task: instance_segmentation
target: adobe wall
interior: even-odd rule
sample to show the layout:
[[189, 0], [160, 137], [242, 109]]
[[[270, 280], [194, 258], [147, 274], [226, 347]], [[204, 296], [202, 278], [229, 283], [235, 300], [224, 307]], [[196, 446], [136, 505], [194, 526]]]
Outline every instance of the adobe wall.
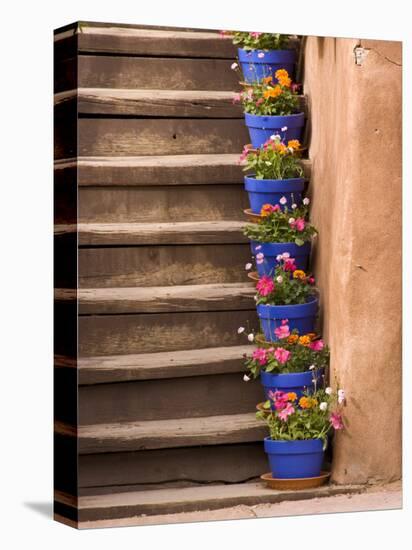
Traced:
[[[401, 475], [401, 154], [401, 43], [396, 42], [308, 37], [306, 41], [304, 91], [308, 97], [311, 123], [311, 133], [309, 155], [313, 165], [310, 189], [312, 200], [312, 221], [319, 230], [315, 253], [314, 269], [321, 292], [324, 336], [332, 348], [331, 373], [347, 391], [348, 399], [345, 411], [347, 431], [338, 434], [335, 444], [333, 480], [338, 483], [359, 483], [398, 479]], [[354, 49], [359, 46], [363, 48], [356, 64]]]

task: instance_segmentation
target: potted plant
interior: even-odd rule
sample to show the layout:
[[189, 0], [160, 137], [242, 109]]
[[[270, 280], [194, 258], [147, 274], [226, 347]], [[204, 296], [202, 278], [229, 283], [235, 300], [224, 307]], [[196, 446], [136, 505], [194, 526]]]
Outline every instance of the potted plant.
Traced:
[[[277, 264], [284, 259], [290, 257], [294, 258], [295, 269], [307, 270], [311, 248], [311, 239], [317, 232], [316, 228], [307, 221], [309, 200], [305, 198], [303, 206], [299, 207], [294, 203], [290, 210], [287, 206], [287, 199], [284, 195], [279, 200], [280, 205], [265, 205], [261, 208], [261, 217], [258, 223], [247, 224], [244, 229], [244, 234], [251, 240], [251, 249], [254, 256], [257, 270], [259, 276], [272, 275]], [[285, 207], [282, 212], [280, 204]]]
[[286, 393], [281, 391], [271, 393], [270, 398], [274, 408], [270, 408], [270, 403], [266, 404], [267, 412], [260, 411], [256, 413], [257, 418], [263, 420], [267, 423], [270, 435], [264, 439], [264, 449], [268, 456], [272, 477], [278, 479], [289, 479], [308, 478], [320, 476], [328, 434], [334, 430], [343, 429], [343, 424], [341, 410], [345, 400], [345, 392], [341, 389], [335, 391], [328, 387], [316, 390], [313, 394], [305, 393], [300, 398], [293, 392]]
[[233, 43], [238, 46], [238, 57], [242, 70], [245, 81], [249, 83], [258, 82], [265, 77], [272, 75], [279, 69], [285, 68], [289, 74], [293, 74], [296, 61], [296, 51], [287, 47], [290, 41], [289, 36], [280, 34], [256, 32], [230, 32]]
[[269, 399], [270, 392], [280, 391], [296, 393], [299, 398], [306, 391], [313, 391], [320, 385], [322, 377], [329, 362], [329, 349], [324, 344], [322, 339], [318, 339], [316, 333], [311, 333], [300, 335], [296, 329], [291, 331], [287, 319], [283, 319], [280, 326], [274, 330], [278, 340], [273, 339], [269, 347], [258, 347], [249, 355], [245, 355], [245, 364], [247, 372], [243, 380], [247, 381], [260, 377], [263, 386], [266, 399]]
[[288, 319], [288, 324], [291, 330], [296, 330], [300, 334], [306, 334], [314, 332], [318, 309], [318, 303], [317, 290], [315, 286], [315, 279], [304, 271], [296, 268], [295, 259], [290, 257], [288, 253], [284, 253], [281, 257], [273, 275], [260, 277], [256, 285], [257, 292], [255, 298], [258, 315], [262, 331], [267, 341], [279, 340], [280, 336], [279, 329], [282, 325], [283, 320]]
[[245, 115], [245, 120], [253, 147], [261, 147], [273, 135], [279, 134], [284, 142], [291, 140], [300, 140], [304, 121], [304, 114], [300, 109], [300, 102], [297, 90], [297, 86], [293, 84], [287, 70], [281, 69], [275, 72], [276, 83], [272, 76], [265, 77], [261, 82], [247, 85], [243, 91], [233, 97], [233, 101], [242, 103]]
[[[281, 137], [277, 134], [265, 142], [262, 148], [253, 149], [250, 145], [246, 145], [240, 158], [240, 162], [244, 165], [243, 171], [250, 173], [244, 177], [245, 189], [248, 193], [252, 212], [257, 214], [261, 212], [263, 206], [267, 204], [274, 205], [279, 204], [281, 208], [290, 207], [294, 204], [300, 206], [302, 202], [302, 194], [304, 186], [303, 169], [299, 162], [301, 148], [299, 140], [290, 140], [286, 143], [282, 142]], [[283, 196], [286, 200], [285, 206], [279, 202]], [[310, 203], [307, 198], [306, 204]]]

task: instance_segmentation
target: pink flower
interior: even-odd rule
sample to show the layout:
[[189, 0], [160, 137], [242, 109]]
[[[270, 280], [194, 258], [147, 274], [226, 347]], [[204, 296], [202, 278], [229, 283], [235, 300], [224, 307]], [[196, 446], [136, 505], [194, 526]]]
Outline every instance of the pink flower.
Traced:
[[274, 332], [275, 336], [279, 339], [287, 338], [290, 334], [290, 330], [288, 325], [287, 324], [283, 325], [282, 323], [282, 326], [275, 328]]
[[240, 102], [241, 98], [241, 94], [239, 93], [235, 93], [233, 97], [232, 103], [236, 103]]
[[311, 276], [308, 280], [309, 283], [311, 284], [315, 284], [315, 279], [312, 277]]
[[338, 413], [331, 413], [330, 417], [330, 421], [334, 429], [337, 430], [343, 429], [343, 423], [341, 415]]
[[265, 349], [263, 348], [258, 348], [252, 353], [252, 357], [253, 359], [258, 361], [260, 365], [265, 365], [267, 361], [267, 353]]
[[277, 347], [275, 351], [274, 355], [277, 361], [281, 364], [283, 364], [287, 362], [290, 357], [291, 353], [290, 351], [283, 349], [285, 348]]
[[309, 344], [309, 348], [315, 351], [321, 351], [324, 347], [324, 343], [322, 339], [321, 339], [313, 341]]
[[284, 261], [284, 270], [287, 271], [293, 272], [297, 269], [295, 263], [295, 259], [293, 258], [289, 258]]
[[305, 224], [306, 226], [305, 220], [302, 218], [298, 218], [295, 220], [294, 221], [292, 217], [289, 222], [291, 227], [297, 230], [297, 231], [302, 232], [305, 228]]
[[287, 421], [288, 417], [294, 413], [295, 411], [294, 407], [289, 403], [278, 413], [279, 418], [283, 421]]
[[250, 33], [252, 37], [256, 39], [259, 38], [262, 33], [260, 32], [252, 32]]
[[259, 98], [256, 102], [257, 107], [258, 106], [264, 102], [264, 99], [263, 98]]
[[288, 319], [285, 319], [281, 320], [281, 325], [287, 325], [288, 323]]
[[261, 296], [267, 296], [275, 290], [275, 286], [273, 281], [270, 277], [266, 276], [262, 276], [259, 280], [256, 286], [256, 288], [258, 292]]

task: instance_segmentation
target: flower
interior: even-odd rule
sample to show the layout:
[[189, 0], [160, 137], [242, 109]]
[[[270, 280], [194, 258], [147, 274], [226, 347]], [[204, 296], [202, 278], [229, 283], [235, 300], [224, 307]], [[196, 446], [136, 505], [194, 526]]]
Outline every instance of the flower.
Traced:
[[254, 335], [253, 333], [249, 333], [247, 337], [248, 341], [253, 342], [254, 340]]
[[293, 226], [295, 224], [295, 220], [292, 216], [290, 219], [289, 217], [288, 223]]
[[246, 373], [243, 377], [243, 381], [247, 382], [250, 381], [250, 378]]
[[250, 263], [246, 263], [245, 268], [245, 270], [250, 270], [252, 267], [252, 263], [248, 262]]
[[297, 398], [297, 394], [294, 392], [290, 392], [288, 393], [287, 393], [289, 401], [295, 401]]
[[287, 202], [287, 198], [284, 196], [282, 196], [279, 201], [280, 204], [285, 205]]
[[290, 254], [289, 252], [285, 252], [282, 254], [282, 258], [285, 260], [290, 258]]
[[267, 84], [271, 82], [272, 82], [273, 78], [272, 76], [268, 76], [264, 78], [263, 79], [263, 83]]
[[291, 352], [280, 347], [279, 347], [275, 349], [274, 355], [277, 361], [281, 364], [285, 364], [289, 359], [291, 355]]
[[299, 140], [293, 139], [295, 140], [289, 140], [287, 144], [287, 147], [292, 149], [293, 150], [297, 150], [300, 148], [300, 144]]
[[299, 406], [304, 409], [308, 409], [316, 406], [318, 403], [317, 399], [315, 398], [304, 396], [300, 398], [299, 402]]
[[259, 261], [263, 261], [264, 257], [264, 254], [262, 252], [258, 252], [260, 253], [256, 254], [256, 259]]
[[263, 93], [264, 98], [266, 99], [271, 98], [275, 98], [282, 94], [282, 90], [280, 86], [276, 85], [278, 86], [267, 88]]
[[338, 403], [341, 404], [345, 401], [345, 391], [343, 389], [339, 389], [338, 392]]
[[297, 269], [295, 264], [295, 260], [292, 258], [288, 259], [286, 259], [284, 263], [284, 270], [287, 271], [293, 272]]
[[279, 275], [279, 276], [276, 277], [276, 282], [280, 284], [283, 282], [283, 277]]
[[284, 257], [280, 254], [279, 253], [276, 257], [276, 259], [279, 263], [283, 258]]
[[309, 205], [310, 201], [310, 199], [306, 197], [303, 199], [303, 204], [305, 205]]
[[287, 338], [287, 342], [290, 344], [295, 344], [298, 340], [299, 336], [296, 334], [292, 334]]
[[303, 218], [297, 218], [295, 224], [295, 229], [296, 229], [301, 232], [302, 231], [305, 229], [306, 222], [305, 221]]
[[292, 209], [296, 209], [297, 208], [297, 204], [295, 203], [294, 202], [291, 206]]
[[303, 335], [299, 338], [298, 343], [304, 346], [309, 346], [311, 342], [310, 337], [308, 337], [307, 335]]
[[232, 70], [236, 70], [238, 67], [238, 65], [235, 61], [233, 64], [232, 62], [231, 68]]
[[282, 132], [286, 132], [288, 129], [288, 127], [286, 126], [282, 127], [281, 130]]
[[326, 402], [321, 402], [319, 406], [320, 410], [325, 411], [326, 411], [328, 407], [328, 403]]
[[293, 273], [293, 277], [294, 279], [298, 279], [302, 280], [305, 279], [306, 275], [305, 271], [297, 269]]
[[315, 365], [311, 365], [309, 368], [309, 370], [314, 370], [315, 369]]
[[279, 412], [278, 413], [279, 418], [283, 421], [287, 421], [287, 418], [295, 412], [295, 410], [293, 406], [289, 403], [288, 403], [285, 408], [284, 408]]
[[264, 366], [267, 362], [267, 353], [266, 349], [262, 348], [257, 348], [252, 354], [252, 358], [257, 361], [258, 361], [260, 365]]
[[235, 93], [233, 96], [232, 102], [235, 103], [237, 103], [241, 101], [241, 94], [239, 93]]
[[332, 395], [333, 391], [331, 387], [327, 387], [325, 390], [325, 393], [328, 395]]
[[288, 319], [282, 319], [281, 322], [282, 327], [283, 325], [287, 325], [288, 323]]
[[261, 245], [257, 245], [255, 248], [255, 250], [259, 250], [263, 247]]
[[240, 327], [237, 329], [237, 333], [240, 334], [244, 332], [245, 330], [245, 328], [241, 326], [242, 327]]
[[262, 33], [263, 32], [252, 32], [250, 33], [251, 37], [256, 39], [259, 38]]
[[330, 421], [332, 425], [335, 430], [343, 429], [344, 426], [343, 425], [342, 417], [339, 413], [333, 412], [330, 416]]
[[268, 204], [264, 204], [261, 209], [260, 214], [260, 215], [264, 217], [268, 216], [274, 212], [281, 210], [278, 204], [274, 205]]
[[256, 288], [258, 292], [261, 296], [267, 296], [272, 293], [275, 289], [275, 285], [273, 281], [270, 277], [266, 276], [262, 276], [256, 285]]
[[314, 277], [309, 277], [308, 280], [309, 284], [314, 284], [315, 282], [315, 281]]
[[279, 339], [287, 338], [290, 334], [289, 326], [287, 325], [282, 325], [282, 326], [275, 328], [274, 332], [275, 336]]
[[321, 351], [324, 347], [324, 343], [322, 339], [321, 339], [313, 341], [309, 345], [310, 349], [314, 350], [315, 351]]
[[265, 52], [259, 52], [257, 56], [259, 57], [257, 58], [263, 58], [265, 54], [263, 53]]

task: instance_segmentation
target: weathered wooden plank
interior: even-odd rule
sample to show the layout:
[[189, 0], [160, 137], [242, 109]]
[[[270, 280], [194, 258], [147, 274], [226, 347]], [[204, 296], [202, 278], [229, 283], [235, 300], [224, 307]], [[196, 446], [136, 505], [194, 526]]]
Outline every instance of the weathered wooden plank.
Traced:
[[[239, 161], [239, 154], [213, 154], [185, 155], [181, 155], [122, 157], [79, 157], [76, 166], [75, 159], [63, 159], [55, 161], [55, 170], [56, 178], [64, 185], [72, 176], [73, 171], [77, 166], [78, 186], [149, 186], [220, 184], [234, 183], [243, 184], [243, 173]], [[302, 158], [301, 163], [304, 169], [306, 178], [310, 178], [311, 161]]]
[[204, 57], [233, 59], [236, 55], [236, 49], [229, 37], [221, 37], [217, 31], [206, 31], [175, 29], [164, 30], [160, 28], [135, 28], [116, 25], [104, 26], [81, 23], [80, 30], [75, 29], [66, 31], [55, 35], [55, 43], [65, 41], [74, 36], [78, 36], [78, 49], [80, 53], [95, 53], [118, 54], [183, 57]]
[[[113, 423], [79, 426], [78, 433], [79, 454], [85, 454], [165, 448], [252, 442], [258, 441], [265, 437], [267, 430], [266, 426], [255, 417], [255, 413], [249, 413], [195, 418], [189, 418], [154, 421]], [[55, 428], [58, 433], [66, 435], [71, 429], [59, 423]]]
[[151, 380], [167, 378], [174, 378], [214, 375], [226, 373], [238, 373], [244, 371], [243, 355], [250, 352], [251, 345], [237, 345], [239, 346], [220, 347], [214, 348], [151, 353], [82, 358], [78, 360], [78, 366], [75, 360], [60, 356], [55, 357], [55, 367], [78, 368], [78, 376], [79, 384], [84, 385], [98, 384], [114, 382], [126, 382], [136, 380]]
[[[249, 244], [204, 244], [200, 246], [187, 244], [171, 246], [167, 245], [128, 247], [114, 247], [80, 248], [78, 252], [78, 283], [80, 288], [156, 286], [246, 282], [244, 265], [250, 261], [251, 254]], [[64, 279], [64, 270], [57, 282]], [[56, 286], [67, 287], [64, 283]]]
[[79, 188], [78, 212], [78, 219], [79, 223], [148, 222], [164, 222], [222, 220], [244, 220], [243, 210], [249, 206], [247, 195], [242, 186], [235, 184], [228, 185], [172, 186], [102, 187], [83, 187]]
[[77, 88], [79, 89], [57, 93], [54, 98], [55, 106], [77, 100], [79, 114], [88, 114], [143, 116], [180, 117], [221, 118], [243, 118], [243, 113], [239, 104], [234, 104], [233, 100], [235, 93], [231, 91], [149, 90], [96, 88]]
[[[165, 120], [148, 118], [142, 119], [128, 118], [124, 119], [110, 118], [80, 118], [78, 122], [79, 156], [95, 155], [110, 156], [156, 155], [161, 151], [165, 154], [175, 155], [179, 154], [210, 153], [236, 153], [242, 150], [243, 145], [249, 141], [249, 135], [242, 119], [188, 119], [178, 118]], [[56, 158], [64, 158], [68, 156], [63, 148], [56, 144]]]
[[[80, 425], [124, 422], [168, 420], [172, 418], [196, 418], [209, 416], [248, 413], [255, 410], [255, 404], [265, 399], [263, 389], [259, 381], [246, 384], [243, 380], [241, 372], [199, 376], [136, 381], [80, 386], [78, 401]], [[239, 357], [239, 371], [243, 361]]]
[[243, 243], [248, 241], [241, 231], [246, 222], [226, 221], [217, 221], [199, 222], [159, 223], [121, 223], [64, 225], [55, 225], [55, 235], [63, 237], [77, 231], [79, 232], [79, 245], [126, 245], [165, 244], [236, 243]]
[[197, 59], [185, 58], [106, 56], [81, 55], [78, 59], [79, 68], [78, 75], [79, 80], [78, 86], [85, 88], [117, 88], [140, 89], [160, 89], [233, 91], [239, 88], [238, 75], [230, 69], [231, 60], [223, 59]]
[[239, 310], [249, 308], [256, 290], [251, 282], [243, 283], [224, 283], [201, 285], [159, 286], [138, 288], [134, 287], [95, 288], [74, 290], [68, 289], [55, 289], [55, 300], [64, 302], [78, 299], [78, 314], [106, 314], [174, 312], [197, 311]]
[[154, 485], [172, 481], [205, 483], [212, 482], [239, 483], [260, 475], [267, 469], [267, 460], [262, 443], [253, 443], [153, 450], [142, 452], [115, 453], [84, 455], [79, 456], [79, 487], [95, 492], [98, 487], [134, 485], [141, 485], [150, 489]]
[[[80, 528], [105, 527], [111, 527], [125, 525], [142, 524], [142, 516], [180, 513], [193, 511], [222, 509], [241, 505], [252, 506], [256, 505], [319, 498], [343, 494], [354, 494], [365, 491], [365, 486], [337, 485], [326, 485], [316, 488], [295, 491], [277, 491], [269, 488], [260, 481], [252, 483], [210, 485], [203, 487], [171, 488], [153, 491], [140, 491], [79, 497], [79, 510]], [[58, 493], [55, 498], [62, 498]]]
[[[247, 326], [251, 329], [256, 328], [258, 323], [253, 302], [252, 308], [246, 311], [189, 312], [181, 313], [164, 313], [90, 316], [80, 316], [79, 321], [79, 353], [81, 357], [139, 353], [145, 353], [239, 345], [245, 341], [236, 333], [239, 326]], [[62, 350], [57, 349], [56, 353], [67, 355], [62, 346]]]

